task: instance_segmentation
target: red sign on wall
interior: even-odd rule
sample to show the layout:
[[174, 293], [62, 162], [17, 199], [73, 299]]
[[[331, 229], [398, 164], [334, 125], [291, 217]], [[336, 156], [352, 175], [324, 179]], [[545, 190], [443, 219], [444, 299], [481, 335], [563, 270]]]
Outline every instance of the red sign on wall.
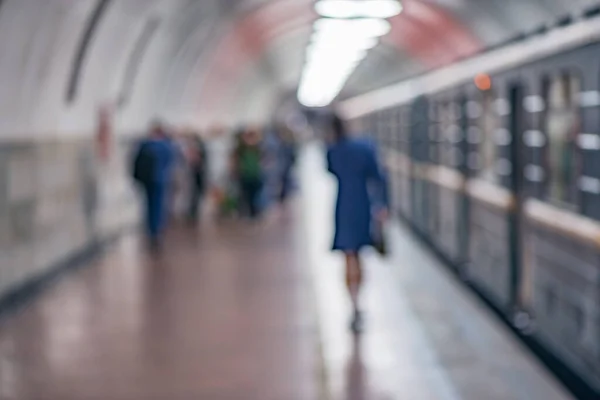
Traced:
[[101, 161], [105, 162], [108, 161], [110, 154], [110, 150], [112, 138], [112, 109], [108, 106], [102, 106], [99, 111], [98, 127], [97, 136], [97, 145], [98, 155]]

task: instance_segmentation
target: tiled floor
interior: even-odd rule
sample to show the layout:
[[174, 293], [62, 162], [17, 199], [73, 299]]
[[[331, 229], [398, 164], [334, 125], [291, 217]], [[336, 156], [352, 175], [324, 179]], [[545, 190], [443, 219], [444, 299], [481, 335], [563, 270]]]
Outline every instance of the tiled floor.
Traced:
[[221, 226], [207, 225], [198, 232], [176, 228], [169, 237], [169, 249], [159, 258], [146, 254], [133, 237], [125, 238], [94, 264], [63, 279], [18, 314], [0, 319], [0, 400], [77, 399], [128, 400], [166, 399], [315, 400], [497, 400], [569, 400], [564, 391], [483, 307], [460, 288], [425, 250], [399, 227], [395, 229], [393, 256], [384, 261], [371, 254], [366, 256], [368, 282], [364, 295], [368, 331], [357, 341], [347, 331], [348, 304], [343, 287], [341, 258], [328, 252], [334, 187], [323, 171], [317, 149], [306, 153], [300, 171], [303, 191], [295, 207], [286, 212], [275, 212], [259, 225], [229, 222]]
[[162, 257], [154, 258], [141, 251], [134, 238], [127, 238], [91, 267], [69, 276], [50, 289], [20, 314], [3, 320], [0, 325], [0, 399], [43, 399], [56, 400], [79, 399], [118, 400], [181, 399], [317, 399], [315, 372], [318, 363], [314, 311], [307, 270], [301, 260], [293, 220], [278, 219], [266, 226], [231, 225], [207, 228], [199, 235], [187, 230], [178, 230], [169, 237], [169, 249]]

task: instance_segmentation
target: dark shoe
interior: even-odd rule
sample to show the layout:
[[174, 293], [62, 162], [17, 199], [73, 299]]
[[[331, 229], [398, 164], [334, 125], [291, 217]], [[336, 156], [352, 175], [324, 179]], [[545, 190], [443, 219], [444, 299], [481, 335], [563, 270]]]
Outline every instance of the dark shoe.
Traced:
[[362, 315], [363, 314], [359, 311], [355, 311], [350, 325], [350, 328], [354, 334], [359, 334], [363, 332], [364, 327], [364, 323]]
[[189, 216], [186, 221], [188, 226], [188, 227], [193, 228], [197, 227], [198, 223], [198, 218], [194, 216]]
[[151, 237], [149, 238], [148, 239], [148, 247], [149, 251], [153, 253], [157, 253], [159, 252], [161, 248], [161, 244], [160, 240], [156, 237]]

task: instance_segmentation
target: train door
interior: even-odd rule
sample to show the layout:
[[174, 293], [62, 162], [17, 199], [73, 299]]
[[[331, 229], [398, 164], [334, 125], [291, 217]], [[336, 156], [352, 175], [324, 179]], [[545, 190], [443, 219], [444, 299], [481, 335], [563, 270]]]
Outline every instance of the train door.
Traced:
[[[401, 215], [401, 207], [403, 192], [402, 194], [401, 177], [401, 171], [399, 171], [396, 163], [392, 169], [388, 169], [387, 173], [390, 174], [390, 192], [393, 205], [393, 209], [394, 215]], [[401, 152], [400, 121], [400, 114], [398, 109], [393, 109], [391, 116], [391, 139], [390, 148], [395, 157], [391, 158], [396, 162], [396, 156]]]
[[516, 83], [509, 87], [510, 112], [509, 125], [512, 139], [509, 148], [509, 156], [512, 164], [511, 171], [509, 178], [509, 187], [514, 197], [514, 202], [511, 213], [509, 215], [509, 243], [510, 280], [511, 299], [515, 302], [518, 297], [518, 288], [520, 283], [521, 273], [521, 263], [523, 251], [523, 204], [525, 199], [523, 170], [524, 168], [524, 146], [522, 138], [524, 130], [524, 117], [523, 112], [524, 90], [523, 84]]
[[[399, 148], [403, 161], [410, 159], [411, 152], [410, 147], [410, 105], [405, 105], [400, 108], [399, 123], [399, 134], [400, 138], [399, 143]], [[401, 183], [402, 214], [405, 219], [410, 220], [411, 216], [412, 202], [411, 181], [410, 176], [412, 176], [412, 164], [403, 162], [402, 164]]]
[[426, 235], [428, 231], [428, 213], [427, 211], [428, 197], [427, 183], [425, 177], [427, 169], [428, 153], [428, 115], [429, 105], [426, 97], [420, 97], [415, 100], [411, 109], [410, 120], [410, 146], [411, 156], [413, 163], [413, 169], [411, 179], [411, 184], [412, 222], [419, 232]]
[[[464, 264], [469, 260], [469, 245], [470, 197], [464, 190], [459, 196], [458, 207], [457, 211], [458, 215], [458, 263], [457, 267], [462, 269]], [[457, 144], [456, 153], [456, 158], [454, 164], [465, 179], [469, 177], [468, 157], [469, 151], [469, 143], [467, 139], [467, 132], [469, 124], [467, 108], [468, 102], [466, 96], [461, 96], [459, 100], [460, 116], [458, 122], [461, 134], [460, 139]]]
[[[429, 220], [429, 230], [433, 243], [439, 247], [440, 239], [440, 192], [438, 184], [429, 181], [429, 197], [430, 201], [428, 207], [430, 213]], [[437, 118], [437, 108], [438, 104], [434, 101], [430, 101], [429, 107], [428, 140], [429, 146], [428, 157], [430, 165], [436, 167], [439, 163], [439, 153], [438, 134], [439, 126], [436, 122]]]

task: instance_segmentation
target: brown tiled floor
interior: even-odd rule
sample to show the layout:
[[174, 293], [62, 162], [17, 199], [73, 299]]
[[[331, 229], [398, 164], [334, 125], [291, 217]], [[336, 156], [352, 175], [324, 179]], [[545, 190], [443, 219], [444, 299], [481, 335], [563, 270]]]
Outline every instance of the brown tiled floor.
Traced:
[[0, 325], [0, 399], [48, 399], [57, 400], [80, 399], [124, 400], [173, 399], [317, 399], [317, 348], [314, 311], [307, 271], [301, 260], [293, 218], [275, 218], [263, 226], [234, 225], [206, 228], [199, 235], [181, 228], [169, 236], [168, 249], [162, 257], [153, 258], [141, 251], [134, 237], [127, 238], [91, 267], [68, 276], [37, 299], [22, 313], [4, 320]]
[[348, 334], [348, 301], [344, 292], [342, 259], [329, 252], [334, 187], [323, 171], [319, 153], [314, 148], [306, 153], [300, 171], [303, 191], [296, 206], [287, 213], [273, 214], [263, 224], [231, 223], [219, 227], [208, 224], [199, 234], [178, 228], [169, 237], [168, 249], [162, 257], [151, 257], [140, 248], [133, 237], [126, 238], [92, 266], [68, 276], [32, 302], [29, 308], [0, 322], [0, 400], [69, 400], [73, 399], [124, 400], [222, 400], [569, 400], [569, 396], [519, 343], [484, 308], [444, 272], [444, 268], [401, 227], [393, 229], [392, 256], [385, 261], [371, 254], [365, 254], [367, 282], [363, 296], [367, 327], [359, 341]]

